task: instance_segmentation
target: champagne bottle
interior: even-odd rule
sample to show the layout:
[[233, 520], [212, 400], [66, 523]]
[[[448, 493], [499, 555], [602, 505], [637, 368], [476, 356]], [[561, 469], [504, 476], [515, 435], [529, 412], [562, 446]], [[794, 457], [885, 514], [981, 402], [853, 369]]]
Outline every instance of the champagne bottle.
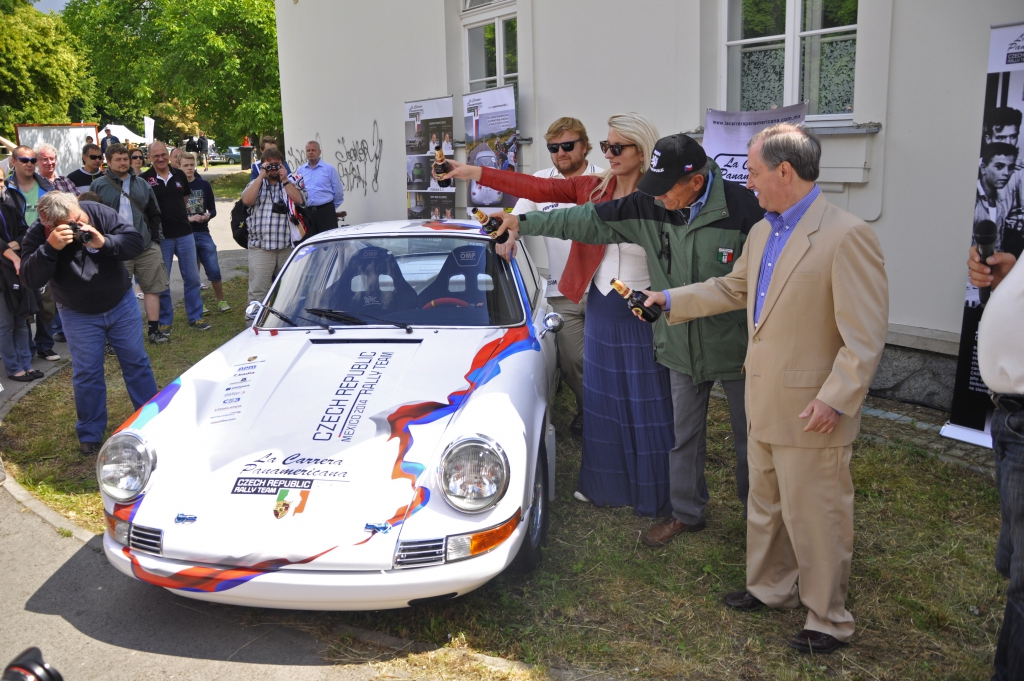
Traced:
[[449, 179], [443, 179], [450, 170], [450, 164], [446, 161], [441, 145], [435, 146], [435, 159], [433, 163], [433, 170], [437, 177], [438, 185], [443, 188], [451, 187], [453, 180]]
[[633, 291], [622, 282], [613, 278], [611, 281], [611, 285], [626, 301], [631, 310], [636, 316], [644, 321], [651, 323], [655, 322], [662, 314], [662, 308], [656, 304], [647, 307], [643, 304], [649, 299], [647, 295], [639, 291]]
[[[473, 216], [479, 221], [483, 229], [489, 234], [493, 234], [501, 226], [502, 222], [499, 218], [486, 215], [480, 208], [473, 208]], [[495, 240], [498, 243], [504, 243], [508, 240], [509, 232], [507, 231]]]

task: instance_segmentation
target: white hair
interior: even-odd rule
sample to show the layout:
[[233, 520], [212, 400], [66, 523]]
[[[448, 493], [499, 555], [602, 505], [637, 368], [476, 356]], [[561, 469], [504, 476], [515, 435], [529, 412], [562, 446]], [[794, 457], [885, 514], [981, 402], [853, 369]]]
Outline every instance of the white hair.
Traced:
[[52, 226], [66, 222], [79, 205], [75, 195], [71, 193], [58, 191], [50, 191], [39, 198], [37, 207], [39, 220], [45, 225]]
[[52, 144], [46, 143], [40, 143], [34, 150], [37, 155], [41, 154], [45, 152], [51, 152], [56, 159], [57, 153], [57, 149]]

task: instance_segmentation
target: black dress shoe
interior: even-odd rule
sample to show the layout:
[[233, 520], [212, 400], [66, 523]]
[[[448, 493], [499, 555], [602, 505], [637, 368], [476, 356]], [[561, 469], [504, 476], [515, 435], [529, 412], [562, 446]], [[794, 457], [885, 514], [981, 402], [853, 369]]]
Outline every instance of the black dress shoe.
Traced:
[[723, 598], [723, 603], [730, 608], [746, 612], [756, 611], [764, 607], [765, 604], [745, 590], [725, 594]]
[[37, 370], [31, 370], [26, 373], [31, 376], [35, 379], [42, 379], [45, 375], [43, 371]]
[[790, 647], [805, 653], [824, 654], [830, 654], [838, 648], [849, 644], [840, 641], [831, 635], [811, 630], [804, 629], [799, 632], [786, 641]]
[[96, 455], [100, 448], [100, 443], [96, 442], [80, 442], [80, 449], [82, 456], [92, 456]]
[[65, 334], [61, 332], [56, 332], [53, 336], [55, 342], [66, 343], [67, 341]]
[[8, 378], [14, 381], [23, 382], [30, 382], [37, 379], [30, 370], [24, 373], [19, 375], [8, 375]]

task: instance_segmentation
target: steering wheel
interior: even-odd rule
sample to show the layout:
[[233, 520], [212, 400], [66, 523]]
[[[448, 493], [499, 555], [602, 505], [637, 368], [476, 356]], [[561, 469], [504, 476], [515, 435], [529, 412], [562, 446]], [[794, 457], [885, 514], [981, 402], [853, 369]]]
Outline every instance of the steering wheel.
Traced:
[[451, 297], [443, 297], [431, 301], [424, 305], [422, 309], [426, 309], [445, 306], [468, 307], [469, 303], [463, 300]]

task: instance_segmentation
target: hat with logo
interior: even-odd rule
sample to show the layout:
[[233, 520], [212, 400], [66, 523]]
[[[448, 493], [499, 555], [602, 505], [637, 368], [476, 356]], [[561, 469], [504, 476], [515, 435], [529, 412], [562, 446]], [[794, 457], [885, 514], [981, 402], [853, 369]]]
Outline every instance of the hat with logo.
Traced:
[[652, 196], [663, 196], [684, 176], [702, 168], [707, 163], [707, 156], [702, 146], [687, 134], [680, 133], [658, 139], [653, 151], [649, 166], [637, 185], [639, 191]]

